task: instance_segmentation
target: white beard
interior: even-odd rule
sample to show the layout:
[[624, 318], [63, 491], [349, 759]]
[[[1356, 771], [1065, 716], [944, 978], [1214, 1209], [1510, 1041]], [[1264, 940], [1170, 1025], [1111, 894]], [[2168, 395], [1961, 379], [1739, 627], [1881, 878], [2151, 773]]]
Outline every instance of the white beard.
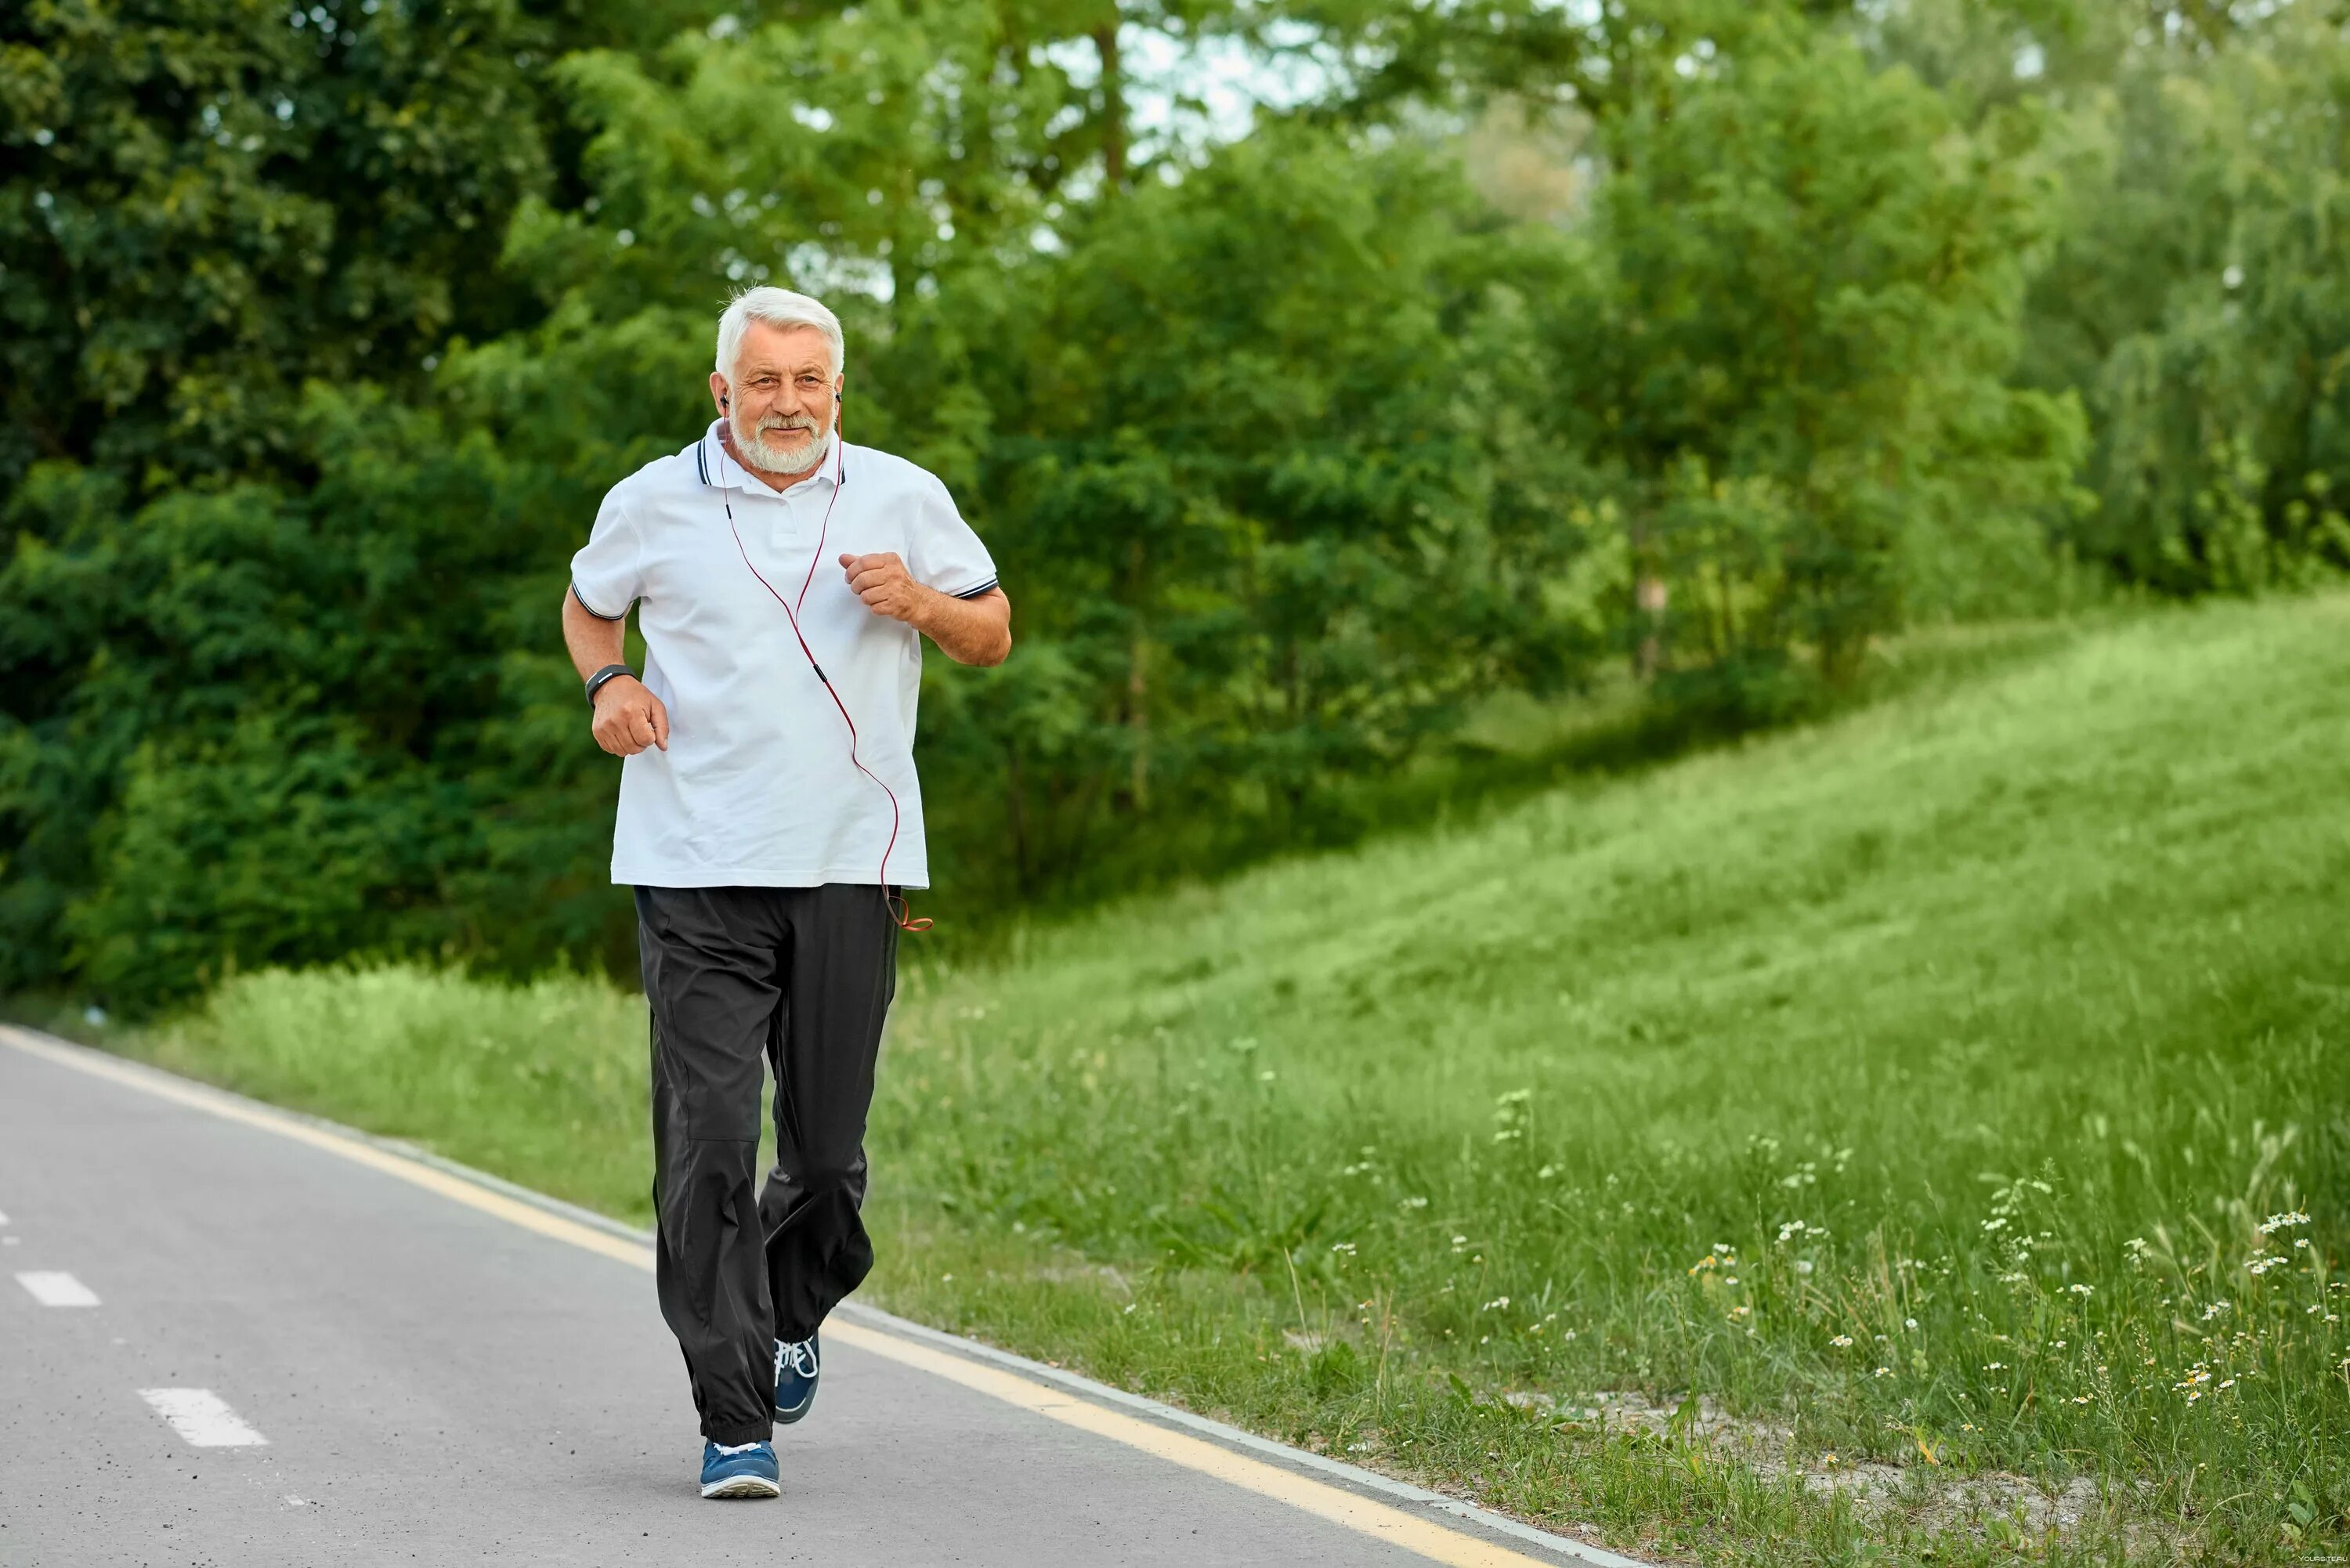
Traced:
[[767, 430], [746, 430], [740, 419], [732, 421], [737, 451], [747, 464], [769, 474], [788, 475], [810, 472], [819, 463], [827, 450], [829, 432], [821, 429], [810, 430], [771, 427]]

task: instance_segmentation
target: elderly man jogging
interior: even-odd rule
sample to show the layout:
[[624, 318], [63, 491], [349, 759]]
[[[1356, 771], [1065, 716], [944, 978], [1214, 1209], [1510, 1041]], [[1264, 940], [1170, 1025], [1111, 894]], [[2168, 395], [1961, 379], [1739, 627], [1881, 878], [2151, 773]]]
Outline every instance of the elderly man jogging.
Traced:
[[[704, 1444], [704, 1497], [776, 1496], [781, 1489], [771, 1428], [806, 1414], [819, 1376], [818, 1325], [873, 1265], [859, 1213], [868, 1175], [862, 1142], [905, 907], [896, 889], [928, 886], [920, 793], [911, 755], [923, 636], [961, 663], [996, 664], [1009, 652], [1009, 607], [988, 554], [939, 480], [908, 461], [839, 439], [845, 347], [837, 317], [815, 298], [765, 286], [740, 295], [720, 318], [711, 391], [718, 417], [699, 441], [646, 466], [611, 489], [574, 565], [563, 612], [566, 640], [587, 689], [598, 743], [623, 758], [611, 878], [634, 887], [644, 983], [650, 1007], [659, 1302], [686, 1361]], [[754, 1190], [764, 1062], [774, 1074], [777, 1163]], [[641, 677], [623, 664], [622, 619], [635, 605], [647, 651]]]

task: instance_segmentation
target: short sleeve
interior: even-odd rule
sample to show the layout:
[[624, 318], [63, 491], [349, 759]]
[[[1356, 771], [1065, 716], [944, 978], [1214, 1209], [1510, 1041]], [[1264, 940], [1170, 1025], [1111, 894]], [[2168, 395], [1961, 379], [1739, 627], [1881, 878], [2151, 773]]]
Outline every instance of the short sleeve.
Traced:
[[572, 592], [579, 603], [590, 614], [606, 620], [621, 620], [642, 593], [640, 537], [629, 512], [608, 493], [600, 507], [588, 543], [574, 556], [571, 566]]
[[909, 537], [908, 571], [916, 581], [956, 597], [969, 598], [977, 597], [998, 586], [994, 563], [978, 535], [961, 516], [946, 487], [933, 476], [925, 475], [913, 511]]

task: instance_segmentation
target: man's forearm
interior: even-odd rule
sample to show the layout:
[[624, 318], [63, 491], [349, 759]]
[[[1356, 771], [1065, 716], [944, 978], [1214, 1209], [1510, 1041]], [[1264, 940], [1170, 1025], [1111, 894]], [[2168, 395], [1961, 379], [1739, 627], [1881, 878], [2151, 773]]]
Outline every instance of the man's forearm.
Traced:
[[624, 620], [606, 620], [587, 611], [567, 586], [564, 593], [563, 628], [567, 649], [583, 682], [597, 670], [611, 664], [624, 662]]
[[954, 660], [962, 664], [990, 666], [1002, 663], [1011, 649], [1008, 599], [999, 588], [967, 600], [929, 589], [920, 609], [910, 622]]

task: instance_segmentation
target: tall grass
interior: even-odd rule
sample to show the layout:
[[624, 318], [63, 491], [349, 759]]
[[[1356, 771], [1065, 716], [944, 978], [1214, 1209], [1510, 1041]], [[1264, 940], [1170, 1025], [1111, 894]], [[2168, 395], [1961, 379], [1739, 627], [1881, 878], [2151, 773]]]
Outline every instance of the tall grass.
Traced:
[[[2350, 1298], [2340, 1274], [2350, 1196], [2350, 599], [2161, 615], [1835, 722], [1620, 781], [1556, 789], [1482, 822], [1166, 894], [1069, 924], [1014, 929], [997, 964], [909, 963], [874, 1119], [879, 1295], [897, 1307], [1564, 1525], [1715, 1561], [2297, 1561], [2342, 1551], [2350, 1497]], [[246, 1088], [418, 1139], [575, 1199], [644, 1216], [640, 1004], [579, 980], [509, 992], [413, 971], [242, 978], [148, 1051]]]
[[405, 966], [366, 970], [275, 971], [236, 977], [215, 992], [195, 1015], [121, 1042], [153, 1062], [287, 1106], [413, 1143], [599, 1210], [650, 1225], [650, 1146], [644, 1001], [600, 981], [555, 975], [524, 986], [486, 985], [453, 972]]

